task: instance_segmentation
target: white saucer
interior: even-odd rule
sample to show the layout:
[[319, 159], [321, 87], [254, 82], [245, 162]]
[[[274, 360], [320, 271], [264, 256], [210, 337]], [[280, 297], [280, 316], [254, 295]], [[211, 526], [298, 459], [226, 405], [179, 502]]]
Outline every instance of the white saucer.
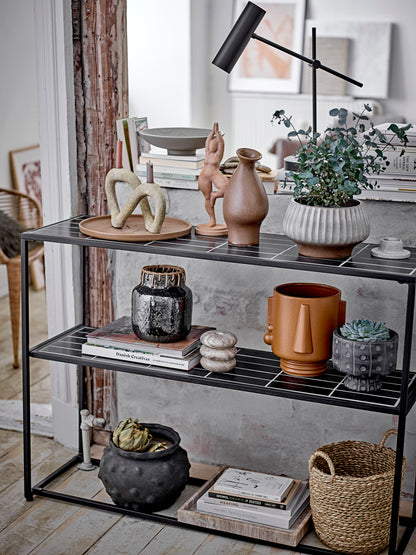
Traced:
[[405, 249], [402, 249], [396, 252], [392, 251], [389, 252], [384, 249], [384, 250], [379, 247], [376, 247], [372, 249], [371, 250], [372, 255], [379, 258], [390, 259], [404, 259], [410, 257], [411, 252]]

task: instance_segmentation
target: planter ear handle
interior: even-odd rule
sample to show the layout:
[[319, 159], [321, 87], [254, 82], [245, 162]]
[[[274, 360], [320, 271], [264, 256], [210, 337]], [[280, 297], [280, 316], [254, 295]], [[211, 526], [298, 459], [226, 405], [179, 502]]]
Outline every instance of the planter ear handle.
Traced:
[[386, 431], [381, 440], [379, 445], [381, 446], [379, 447], [384, 447], [384, 445], [388, 437], [392, 434], [398, 435], [396, 434], [398, 433], [396, 429], [390, 429]]
[[271, 345], [273, 340], [273, 302], [274, 297], [272, 296], [273, 297], [268, 297], [267, 314], [267, 332], [264, 336], [264, 342], [269, 345]]
[[334, 465], [329, 455], [324, 452], [320, 450], [317, 450], [310, 456], [309, 461], [309, 473], [311, 473], [316, 458], [320, 457], [324, 459], [327, 463], [330, 471], [331, 477], [331, 481], [335, 478], [336, 474]]

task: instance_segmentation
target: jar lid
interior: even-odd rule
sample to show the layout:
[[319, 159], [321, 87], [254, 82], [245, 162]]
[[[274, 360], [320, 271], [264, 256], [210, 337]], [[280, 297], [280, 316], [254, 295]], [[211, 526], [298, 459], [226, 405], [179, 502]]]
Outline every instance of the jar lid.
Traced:
[[185, 271], [182, 267], [170, 265], [149, 265], [142, 268], [140, 276], [140, 285], [150, 285], [151, 287], [163, 285], [167, 287], [178, 285], [186, 281], [186, 275]]

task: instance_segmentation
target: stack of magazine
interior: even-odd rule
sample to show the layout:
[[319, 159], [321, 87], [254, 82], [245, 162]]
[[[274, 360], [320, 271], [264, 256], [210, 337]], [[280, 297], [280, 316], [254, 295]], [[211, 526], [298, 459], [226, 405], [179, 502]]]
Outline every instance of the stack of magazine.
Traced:
[[180, 341], [169, 343], [157, 343], [141, 340], [133, 333], [130, 316], [124, 316], [86, 335], [88, 340], [82, 345], [82, 354], [115, 359], [183, 370], [189, 370], [198, 364], [201, 357], [199, 350], [201, 333], [214, 328], [194, 325], [186, 338]]
[[215, 483], [197, 500], [196, 507], [198, 511], [237, 520], [246, 521], [253, 523], [285, 529], [290, 529], [298, 518], [309, 505], [309, 491], [308, 482], [286, 477], [243, 470], [235, 468], [228, 468], [221, 475]]

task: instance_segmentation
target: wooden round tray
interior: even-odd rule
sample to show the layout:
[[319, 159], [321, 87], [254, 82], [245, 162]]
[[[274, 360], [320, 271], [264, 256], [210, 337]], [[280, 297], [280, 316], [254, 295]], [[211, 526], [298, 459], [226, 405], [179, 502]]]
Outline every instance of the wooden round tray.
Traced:
[[192, 225], [185, 221], [170, 217], [166, 217], [162, 226], [160, 233], [150, 233], [145, 228], [142, 215], [131, 215], [121, 229], [114, 228], [111, 224], [111, 215], [106, 216], [101, 216], [91, 217], [83, 221], [79, 225], [80, 231], [86, 235], [97, 238], [133, 242], [140, 242], [156, 240], [163, 240], [185, 236], [191, 231]]

